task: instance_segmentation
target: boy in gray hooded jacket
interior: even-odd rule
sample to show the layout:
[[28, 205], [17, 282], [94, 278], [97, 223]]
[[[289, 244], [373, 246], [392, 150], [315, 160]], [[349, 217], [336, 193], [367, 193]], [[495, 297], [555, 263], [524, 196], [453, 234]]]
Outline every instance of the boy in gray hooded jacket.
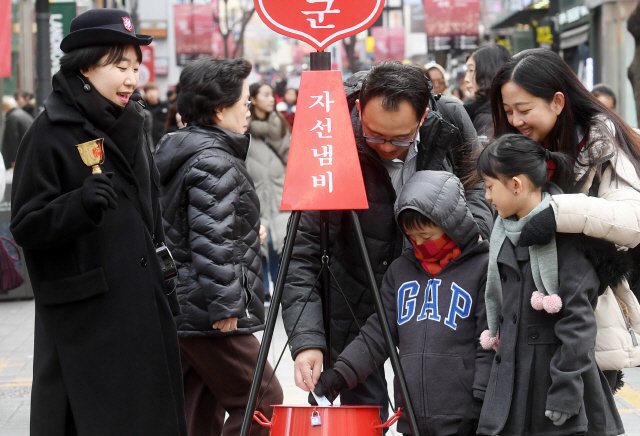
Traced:
[[[420, 171], [413, 175], [402, 188], [395, 205], [395, 217], [411, 244], [392, 264], [386, 274], [380, 291], [395, 344], [399, 349], [401, 362], [421, 434], [466, 436], [475, 434], [479, 415], [488, 380], [494, 352], [482, 349], [477, 338], [487, 326], [484, 297], [488, 260], [489, 244], [480, 238], [479, 230], [466, 204], [463, 186], [454, 174], [437, 171]], [[315, 389], [316, 396], [324, 395], [332, 402], [342, 389], [355, 387], [387, 359], [387, 353], [378, 317], [376, 313], [370, 317], [357, 338], [340, 354], [334, 368], [323, 372]], [[410, 434], [407, 421], [399, 420], [398, 431]], [[396, 403], [401, 404], [400, 394], [396, 390]]]

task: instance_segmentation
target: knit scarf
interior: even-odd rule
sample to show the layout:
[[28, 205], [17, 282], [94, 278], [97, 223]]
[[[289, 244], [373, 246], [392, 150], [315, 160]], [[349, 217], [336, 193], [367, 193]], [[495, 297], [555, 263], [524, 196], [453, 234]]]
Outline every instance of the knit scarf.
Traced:
[[449, 262], [457, 258], [461, 253], [460, 249], [450, 237], [445, 234], [439, 239], [418, 245], [411, 240], [416, 258], [419, 260], [424, 269], [435, 277]]
[[[518, 220], [515, 216], [504, 219], [500, 217], [497, 218], [491, 235], [489, 262], [485, 295], [485, 301], [490, 338], [495, 338], [498, 328], [498, 319], [502, 309], [502, 289], [497, 261], [497, 257], [506, 238], [508, 238], [514, 246], [518, 245], [521, 232], [526, 223], [530, 221], [532, 217], [549, 207], [551, 195], [543, 191], [541, 203], [534, 208], [528, 215]], [[535, 245], [529, 247], [531, 270], [537, 292], [532, 296], [537, 298], [537, 294], [556, 295], [559, 287], [558, 276], [557, 251], [555, 237], [551, 242], [545, 246]], [[535, 309], [541, 309], [534, 304], [534, 297], [531, 301]]]

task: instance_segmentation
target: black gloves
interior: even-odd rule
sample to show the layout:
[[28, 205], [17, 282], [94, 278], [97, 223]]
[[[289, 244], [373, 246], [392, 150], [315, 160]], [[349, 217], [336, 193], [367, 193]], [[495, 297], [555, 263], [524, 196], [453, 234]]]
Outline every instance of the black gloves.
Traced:
[[[331, 403], [336, 399], [340, 392], [342, 390], [347, 388], [347, 384], [344, 378], [336, 371], [332, 369], [328, 369], [322, 373], [315, 387], [315, 394], [319, 397], [325, 396]], [[309, 393], [308, 402], [312, 405], [318, 405], [312, 393]]]
[[536, 215], [523, 227], [518, 244], [523, 247], [527, 247], [533, 245], [545, 245], [549, 243], [555, 235], [557, 226], [553, 209], [550, 205], [549, 207]]
[[107, 173], [105, 174], [95, 174], [87, 177], [84, 181], [81, 192], [81, 196], [83, 204], [88, 212], [92, 215], [109, 208], [116, 209], [118, 198], [114, 190], [111, 180], [113, 173]]

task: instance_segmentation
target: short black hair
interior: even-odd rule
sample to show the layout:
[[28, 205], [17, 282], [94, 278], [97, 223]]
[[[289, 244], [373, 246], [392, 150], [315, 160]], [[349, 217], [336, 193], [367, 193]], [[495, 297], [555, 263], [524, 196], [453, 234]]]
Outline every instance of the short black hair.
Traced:
[[[121, 62], [124, 58], [127, 45], [101, 45], [81, 48], [74, 50], [60, 58], [60, 70], [67, 74], [76, 74], [82, 71], [86, 71], [93, 66], [104, 66]], [[137, 62], [142, 63], [142, 53], [139, 46], [133, 44], [137, 57]], [[100, 62], [105, 55], [107, 57], [104, 62]]]
[[617, 100], [616, 95], [613, 89], [608, 85], [602, 83], [594, 86], [591, 92], [596, 98], [602, 95], [608, 96], [612, 98], [614, 107], [618, 106], [617, 105]]
[[405, 209], [397, 216], [397, 221], [400, 228], [405, 232], [416, 229], [420, 227], [436, 227], [437, 225], [430, 219], [426, 216], [420, 212], [414, 209]]
[[177, 101], [178, 111], [181, 115], [183, 122], [194, 125], [214, 125], [216, 111], [232, 106], [240, 100], [242, 94], [243, 82], [249, 75], [252, 69], [252, 64], [243, 58], [225, 59], [218, 57], [208, 57], [193, 61], [184, 68], [180, 76], [179, 85], [180, 90]]
[[420, 120], [428, 107], [433, 96], [433, 86], [423, 69], [414, 65], [397, 62], [385, 62], [374, 67], [364, 79], [359, 97], [361, 109], [363, 113], [367, 104], [372, 98], [383, 97], [382, 108], [388, 111], [397, 111], [400, 102], [405, 101], [410, 103], [416, 114], [416, 121]]
[[14, 94], [14, 96], [17, 100], [18, 97], [21, 97], [28, 100], [32, 98], [32, 94], [28, 91], [21, 89], [17, 89]]

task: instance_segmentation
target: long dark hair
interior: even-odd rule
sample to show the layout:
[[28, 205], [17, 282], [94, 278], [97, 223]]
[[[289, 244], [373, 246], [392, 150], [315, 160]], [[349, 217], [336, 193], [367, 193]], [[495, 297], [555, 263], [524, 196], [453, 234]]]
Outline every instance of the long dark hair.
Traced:
[[[534, 96], [541, 98], [549, 104], [554, 97], [555, 93], [560, 92], [564, 95], [565, 105], [553, 128], [545, 140], [545, 146], [552, 151], [561, 151], [575, 156], [578, 154], [576, 132], [580, 128], [585, 134], [585, 144], [589, 144], [589, 135], [592, 127], [596, 128], [616, 145], [618, 149], [628, 156], [640, 177], [640, 136], [616, 114], [602, 105], [582, 84], [576, 76], [558, 54], [546, 49], [530, 49], [513, 56], [498, 72], [491, 86], [490, 98], [496, 138], [509, 132], [517, 134], [518, 130], [509, 124], [503, 105], [501, 89], [505, 83], [512, 82]], [[613, 123], [614, 132], [610, 131], [606, 124], [607, 119]]]
[[510, 59], [511, 55], [507, 49], [502, 45], [495, 44], [482, 47], [473, 52], [471, 55], [475, 63], [475, 80], [479, 89], [475, 92], [476, 98], [484, 98], [488, 97], [492, 82], [498, 72], [506, 62]]
[[535, 187], [541, 188], [549, 179], [547, 161], [551, 160], [556, 165], [551, 180], [564, 190], [569, 192], [574, 184], [574, 177], [573, 168], [574, 160], [571, 155], [561, 152], [552, 152], [545, 149], [543, 145], [525, 135], [517, 134], [506, 134], [491, 143], [483, 150], [478, 159], [477, 172], [481, 178], [488, 177], [497, 179], [504, 183], [505, 181], [522, 174], [528, 177]]
[[[249, 86], [249, 92], [250, 98], [256, 98], [259, 93], [260, 89], [264, 86], [268, 86], [273, 92], [273, 87], [265, 82], [261, 81], [261, 82], [254, 83]], [[281, 136], [285, 136], [287, 132], [291, 132], [291, 127], [289, 123], [283, 115], [274, 108], [273, 112], [275, 112], [281, 121]], [[251, 114], [251, 119], [265, 121], [257, 117], [255, 111], [255, 106], [252, 104], [249, 109]], [[271, 113], [267, 113], [267, 120], [270, 114]]]

